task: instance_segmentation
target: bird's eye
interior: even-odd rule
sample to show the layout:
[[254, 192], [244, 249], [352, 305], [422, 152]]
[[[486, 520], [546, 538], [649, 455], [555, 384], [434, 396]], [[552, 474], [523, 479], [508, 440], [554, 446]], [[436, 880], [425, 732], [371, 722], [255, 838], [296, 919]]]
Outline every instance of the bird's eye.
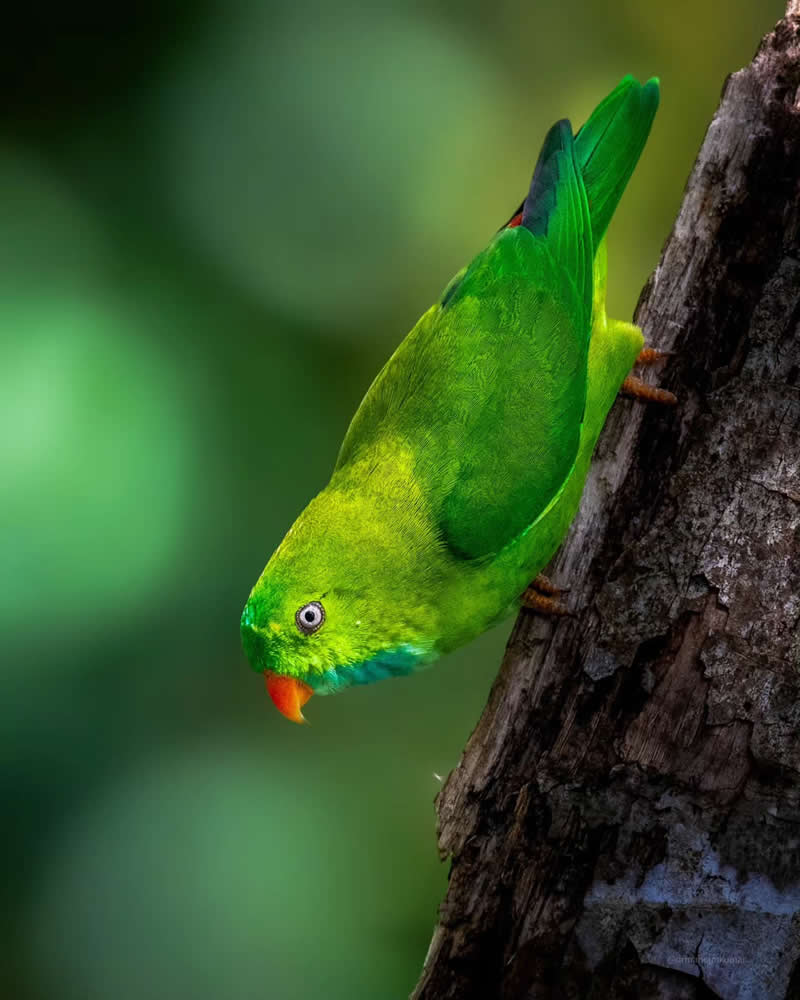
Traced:
[[310, 634], [315, 632], [321, 627], [325, 620], [325, 611], [321, 603], [317, 601], [313, 601], [304, 605], [296, 612], [295, 619], [298, 629], [305, 634]]

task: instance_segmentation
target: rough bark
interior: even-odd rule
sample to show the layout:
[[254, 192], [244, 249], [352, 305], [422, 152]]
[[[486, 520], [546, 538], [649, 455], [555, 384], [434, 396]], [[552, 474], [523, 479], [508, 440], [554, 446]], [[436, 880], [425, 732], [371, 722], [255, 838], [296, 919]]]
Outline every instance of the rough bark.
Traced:
[[678, 353], [648, 377], [679, 395], [675, 410], [620, 399], [600, 441], [580, 514], [550, 571], [551, 578], [568, 586], [576, 618], [550, 622], [522, 610], [484, 714], [438, 799], [440, 851], [453, 859], [449, 888], [415, 996], [419, 1000], [570, 997], [800, 998], [800, 93], [800, 0], [791, 0], [786, 16], [764, 40], [752, 64], [729, 78], [687, 186], [680, 214], [636, 313], [649, 343]]

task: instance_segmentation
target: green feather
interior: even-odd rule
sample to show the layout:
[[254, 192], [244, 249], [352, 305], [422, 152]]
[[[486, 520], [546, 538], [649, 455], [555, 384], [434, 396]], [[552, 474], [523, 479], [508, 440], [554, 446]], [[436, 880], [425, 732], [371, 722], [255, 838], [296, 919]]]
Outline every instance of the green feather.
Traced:
[[[525, 206], [534, 223], [501, 232], [474, 261], [447, 302], [428, 311], [372, 385], [345, 438], [336, 470], [343, 468], [379, 436], [391, 435], [408, 442], [417, 457], [416, 470], [432, 506], [437, 533], [459, 559], [485, 558], [500, 551], [540, 514], [564, 482], [576, 458], [585, 399], [592, 287], [592, 254], [588, 208], [568, 122], [561, 122], [549, 132]], [[431, 447], [431, 416], [435, 414], [438, 447]]]
[[[299, 516], [254, 587], [242, 618], [242, 638], [253, 668], [299, 679], [321, 693], [406, 672], [471, 639], [514, 610], [526, 585], [552, 557], [576, 514], [595, 443], [619, 388], [642, 344], [641, 332], [630, 324], [606, 319], [604, 231], [644, 145], [659, 98], [655, 81], [642, 87], [628, 77], [598, 107], [574, 140], [568, 122], [558, 122], [547, 134], [519, 225], [501, 230], [418, 322], [375, 379], [349, 427], [330, 482]], [[294, 614], [311, 600], [324, 606], [324, 623], [309, 635], [302, 632]]]
[[575, 138], [576, 153], [582, 171], [590, 208], [593, 245], [598, 247], [644, 147], [659, 103], [659, 81], [654, 77], [643, 86], [628, 74], [598, 106]]

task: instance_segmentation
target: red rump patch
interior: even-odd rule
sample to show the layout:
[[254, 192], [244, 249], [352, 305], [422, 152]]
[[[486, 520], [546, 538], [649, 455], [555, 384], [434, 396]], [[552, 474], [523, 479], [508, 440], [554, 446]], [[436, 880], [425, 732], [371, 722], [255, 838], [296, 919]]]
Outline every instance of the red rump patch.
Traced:
[[507, 228], [513, 228], [521, 225], [522, 221], [522, 210], [510, 220], [506, 227]]

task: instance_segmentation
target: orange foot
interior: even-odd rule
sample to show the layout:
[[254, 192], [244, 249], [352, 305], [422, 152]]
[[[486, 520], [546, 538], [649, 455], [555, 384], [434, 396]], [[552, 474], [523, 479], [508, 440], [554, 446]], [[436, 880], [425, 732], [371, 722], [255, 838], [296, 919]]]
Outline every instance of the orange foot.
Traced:
[[673, 406], [677, 404], [677, 397], [670, 391], [649, 385], [637, 377], [630, 375], [625, 378], [620, 388], [621, 393], [644, 401]]
[[545, 595], [554, 596], [569, 592], [569, 588], [557, 587], [545, 574], [539, 573], [529, 586]]
[[664, 351], [649, 347], [645, 347], [640, 352], [636, 359], [635, 364], [651, 364], [668, 357], [674, 356], [674, 352]]
[[543, 574], [539, 574], [528, 587], [522, 596], [522, 602], [523, 606], [547, 616], [553, 616], [562, 617], [571, 615], [566, 607], [558, 600], [557, 596], [568, 591], [568, 588], [560, 588], [555, 585]]

